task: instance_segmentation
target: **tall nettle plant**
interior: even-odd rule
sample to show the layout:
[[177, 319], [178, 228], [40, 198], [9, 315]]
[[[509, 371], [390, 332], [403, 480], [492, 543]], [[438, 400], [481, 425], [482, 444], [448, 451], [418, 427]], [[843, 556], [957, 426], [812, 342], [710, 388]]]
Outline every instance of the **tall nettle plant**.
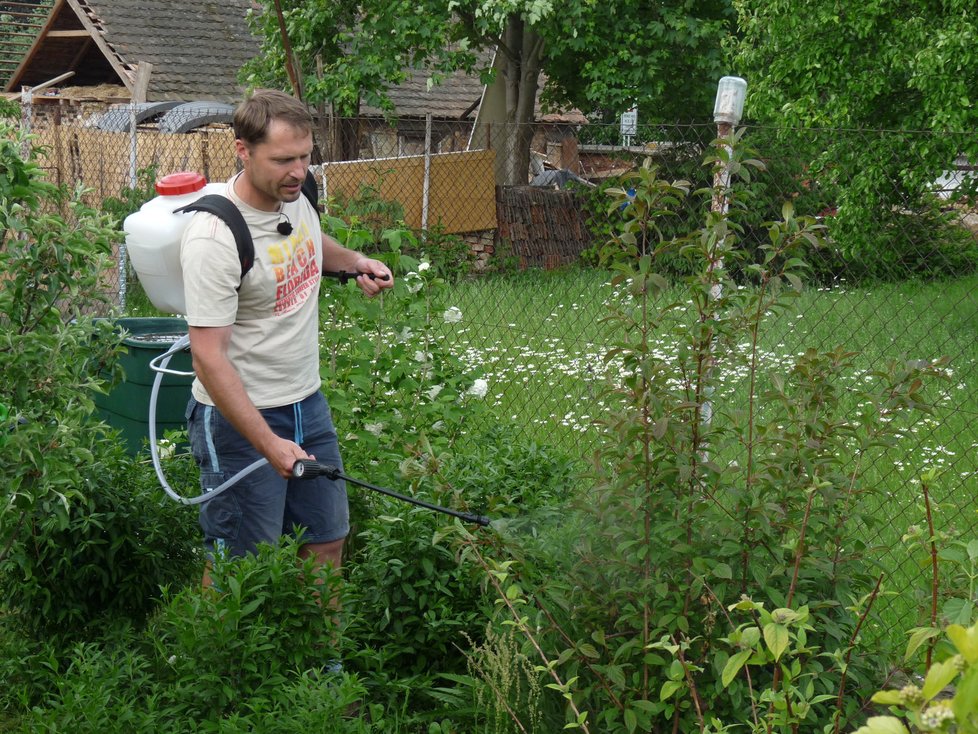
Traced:
[[[739, 246], [739, 221], [750, 205], [743, 183], [762, 169], [736, 135], [716, 142], [705, 164], [731, 174], [716, 177], [717, 186], [694, 193], [684, 181], [663, 181], [650, 161], [634, 172], [620, 189], [610, 191], [609, 210], [625, 215], [600, 255], [614, 272], [615, 304], [607, 318], [609, 382], [603, 398], [612, 407], [597, 421], [603, 438], [594, 458], [591, 487], [576, 508], [581, 526], [577, 555], [563, 560], [560, 572], [544, 580], [526, 572], [533, 564], [485, 562], [507, 620], [520, 631], [545, 685], [564, 696], [568, 726], [600, 732], [705, 731], [750, 721], [760, 730], [796, 730], [802, 723], [835, 726], [872, 694], [868, 662], [855, 647], [856, 632], [871, 610], [877, 580], [865, 540], [876, 521], [867, 504], [875, 490], [860, 480], [873, 452], [892, 438], [901, 413], [926, 408], [923, 377], [940, 373], [939, 364], [895, 364], [879, 371], [853, 395], [841, 386], [855, 356], [842, 350], [806, 350], [776, 374], [760, 361], [761, 335], [769, 315], [787, 308], [802, 288], [806, 267], [798, 252], [819, 244], [820, 228], [785, 204], [780, 220], [766, 224], [768, 239], [759, 261], [747, 262]], [[704, 198], [705, 223], [684, 237], [665, 235], [663, 225], [692, 194]], [[693, 273], [679, 290], [658, 267], [683, 258]], [[656, 346], [664, 334], [671, 335], [672, 352]], [[732, 281], [732, 263], [748, 280]], [[753, 616], [741, 625], [738, 604]], [[862, 403], [858, 416], [846, 407]]]

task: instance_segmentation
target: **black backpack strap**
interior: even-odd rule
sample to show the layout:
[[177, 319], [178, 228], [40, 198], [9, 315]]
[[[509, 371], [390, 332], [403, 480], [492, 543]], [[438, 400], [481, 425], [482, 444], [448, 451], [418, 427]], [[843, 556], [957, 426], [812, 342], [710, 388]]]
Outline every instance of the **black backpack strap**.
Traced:
[[306, 177], [301, 187], [302, 192], [318, 212], [319, 210], [319, 187], [311, 170], [307, 170]]
[[210, 213], [224, 221], [231, 231], [237, 247], [241, 268], [241, 276], [242, 280], [252, 267], [254, 262], [254, 246], [252, 237], [243, 216], [237, 206], [229, 199], [220, 195], [212, 194], [206, 195], [183, 207], [174, 210], [174, 212], [185, 212], [202, 211]]
[[[249, 272], [254, 263], [254, 244], [248, 227], [239, 209], [229, 198], [216, 194], [206, 195], [183, 207], [174, 210], [174, 212], [187, 212], [202, 211], [210, 213], [224, 221], [231, 231], [237, 247], [241, 266], [241, 280]], [[311, 171], [307, 170], [306, 177], [301, 187], [302, 192], [318, 213], [319, 188], [315, 178]]]

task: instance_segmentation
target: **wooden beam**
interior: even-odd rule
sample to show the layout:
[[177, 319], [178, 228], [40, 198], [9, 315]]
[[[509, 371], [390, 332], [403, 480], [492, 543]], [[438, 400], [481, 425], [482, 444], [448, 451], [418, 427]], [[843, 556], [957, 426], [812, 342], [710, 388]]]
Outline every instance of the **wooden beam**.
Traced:
[[0, 11], [0, 15], [15, 17], [32, 18], [30, 19], [36, 18], [39, 25], [43, 20], [43, 14], [35, 12], [16, 12], [3, 10], [5, 11]]
[[72, 61], [69, 68], [73, 69], [77, 68], [81, 60], [94, 42], [90, 35], [80, 46], [78, 51]]
[[58, 4], [66, 3], [71, 8], [82, 25], [90, 34], [96, 44], [131, 96], [133, 91], [134, 81], [133, 75], [125, 68], [125, 60], [115, 53], [113, 49], [109, 47], [102, 33], [92, 22], [78, 0], [57, 0]]
[[76, 30], [52, 30], [47, 32], [46, 37], [51, 38], [91, 38], [91, 34], [86, 30], [82, 29]]
[[64, 4], [64, 0], [56, 0], [49, 11], [43, 27], [20, 62], [17, 68], [11, 75], [6, 86], [6, 91], [10, 91], [14, 90], [19, 86], [20, 78], [29, 63], [37, 52], [46, 31], [50, 30], [56, 16], [59, 10]]

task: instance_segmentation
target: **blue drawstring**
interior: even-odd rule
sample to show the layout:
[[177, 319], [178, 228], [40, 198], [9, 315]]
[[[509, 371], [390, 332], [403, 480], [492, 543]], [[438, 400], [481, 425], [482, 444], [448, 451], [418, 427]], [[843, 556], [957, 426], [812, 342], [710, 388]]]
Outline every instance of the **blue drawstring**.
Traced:
[[294, 442], [301, 446], [303, 442], [302, 413], [301, 404], [297, 403], [294, 406], [295, 433]]

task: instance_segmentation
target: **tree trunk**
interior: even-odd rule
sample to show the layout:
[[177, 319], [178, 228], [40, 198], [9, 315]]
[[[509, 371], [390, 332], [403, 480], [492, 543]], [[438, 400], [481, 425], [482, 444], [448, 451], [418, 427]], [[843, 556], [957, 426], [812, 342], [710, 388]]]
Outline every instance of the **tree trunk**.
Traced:
[[503, 34], [502, 52], [506, 60], [504, 68], [507, 130], [498, 150], [503, 156], [504, 185], [526, 185], [528, 177], [536, 98], [541, 68], [540, 60], [543, 49], [543, 39], [532, 27], [528, 28], [518, 15], [510, 15]]
[[[345, 115], [332, 104], [328, 105], [321, 102], [318, 106], [318, 125], [319, 149], [324, 161], [329, 162], [355, 160], [359, 159], [359, 131], [358, 127], [359, 99], [357, 99], [351, 114]], [[321, 80], [323, 72], [322, 57], [316, 56], [317, 72]]]

